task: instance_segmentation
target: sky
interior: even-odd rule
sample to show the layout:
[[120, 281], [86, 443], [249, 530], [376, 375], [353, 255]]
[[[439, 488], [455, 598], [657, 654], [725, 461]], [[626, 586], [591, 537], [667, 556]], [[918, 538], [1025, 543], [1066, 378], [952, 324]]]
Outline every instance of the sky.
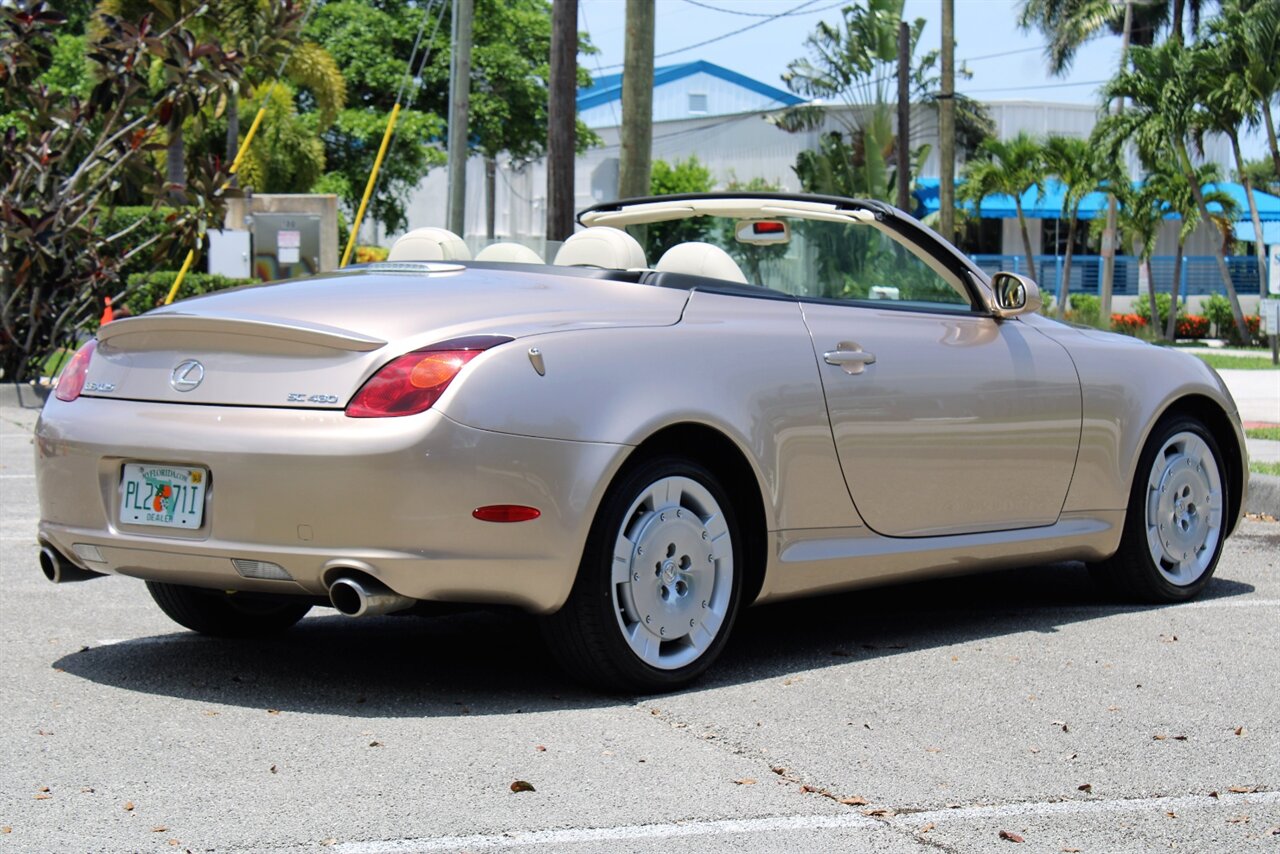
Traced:
[[[783, 89], [780, 77], [790, 61], [805, 56], [804, 40], [820, 20], [837, 21], [840, 8], [852, 0], [690, 0], [656, 0], [655, 66], [706, 60]], [[1050, 75], [1044, 53], [1045, 40], [1037, 31], [1023, 32], [1017, 27], [1018, 0], [955, 0], [956, 68], [968, 68], [973, 76], [965, 81], [957, 75], [957, 90], [980, 100], [1029, 100], [1098, 105], [1097, 86], [1119, 68], [1120, 38], [1107, 35], [1085, 45], [1077, 53], [1071, 70], [1058, 78]], [[625, 0], [579, 0], [579, 28], [601, 52], [578, 59], [593, 74], [617, 73], [622, 67], [625, 30]], [[937, 49], [940, 43], [940, 0], [906, 0], [904, 17], [926, 19], [919, 50]], [[1265, 142], [1258, 132], [1242, 140], [1246, 158], [1262, 157]], [[726, 35], [754, 23], [759, 25], [734, 35]], [[712, 43], [691, 47], [714, 38]]]

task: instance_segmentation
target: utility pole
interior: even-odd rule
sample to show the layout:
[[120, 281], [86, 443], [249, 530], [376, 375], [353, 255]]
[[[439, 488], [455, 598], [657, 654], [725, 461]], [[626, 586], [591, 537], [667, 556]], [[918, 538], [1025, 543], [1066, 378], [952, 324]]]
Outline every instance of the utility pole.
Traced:
[[619, 197], [624, 198], [650, 195], [650, 185], [652, 137], [652, 108], [654, 61], [655, 0], [626, 0], [626, 30], [622, 87], [622, 103], [621, 146], [619, 172]]
[[567, 239], [573, 232], [576, 132], [576, 80], [578, 37], [577, 25], [578, 0], [554, 0], [552, 7], [552, 30], [550, 52], [548, 115], [547, 203], [546, 234], [547, 240], [560, 241]]
[[910, 111], [909, 88], [910, 60], [910, 31], [908, 23], [902, 20], [899, 25], [898, 38], [898, 74], [897, 136], [896, 205], [901, 210], [910, 211]]
[[448, 134], [447, 142], [448, 156], [447, 229], [465, 238], [465, 175], [468, 152], [468, 125], [474, 0], [452, 0], [450, 88]]
[[941, 89], [938, 121], [939, 131], [939, 224], [942, 237], [951, 243], [955, 240], [954, 203], [955, 165], [954, 42], [954, 0], [941, 0]]
[[[1101, 248], [1103, 259], [1102, 278], [1100, 284], [1100, 322], [1106, 327], [1110, 322], [1112, 311], [1112, 301], [1114, 288], [1115, 258], [1117, 247], [1117, 201], [1114, 193], [1108, 193], [1107, 213]], [[1127, 62], [1127, 56], [1132, 30], [1133, 6], [1132, 0], [1126, 0], [1120, 66], [1122, 72]], [[1124, 109], [1124, 98], [1119, 98], [1116, 107], [1116, 113], [1122, 113]]]

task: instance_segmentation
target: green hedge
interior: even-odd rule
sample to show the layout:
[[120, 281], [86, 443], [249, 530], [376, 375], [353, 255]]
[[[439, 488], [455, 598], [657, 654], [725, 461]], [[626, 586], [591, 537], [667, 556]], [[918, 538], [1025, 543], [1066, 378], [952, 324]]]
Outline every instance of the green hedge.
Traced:
[[[112, 210], [99, 221], [98, 233], [104, 238], [128, 228], [140, 219], [145, 221], [115, 243], [117, 257], [122, 256], [154, 236], [163, 236], [167, 231], [169, 218], [177, 212], [171, 207], [153, 208], [149, 206], [122, 206]], [[128, 282], [131, 276], [161, 268], [180, 265], [186, 251], [183, 246], [169, 246], [167, 251], [159, 254], [163, 241], [158, 241], [149, 248], [140, 252], [123, 265], [120, 271], [120, 282]]]
[[[162, 304], [170, 289], [178, 271], [174, 270], [133, 273], [127, 279], [128, 290], [124, 304], [135, 314], [140, 314]], [[178, 297], [180, 299], [247, 284], [259, 283], [258, 279], [241, 279], [212, 274], [190, 272], [184, 277]]]

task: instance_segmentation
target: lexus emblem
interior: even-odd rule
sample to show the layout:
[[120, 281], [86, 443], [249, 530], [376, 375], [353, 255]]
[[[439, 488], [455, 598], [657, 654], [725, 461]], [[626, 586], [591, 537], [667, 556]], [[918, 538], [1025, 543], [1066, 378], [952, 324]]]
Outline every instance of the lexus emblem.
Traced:
[[204, 378], [205, 371], [203, 365], [195, 359], [189, 359], [181, 362], [173, 369], [170, 379], [170, 385], [176, 390], [180, 392], [190, 391], [198, 387]]

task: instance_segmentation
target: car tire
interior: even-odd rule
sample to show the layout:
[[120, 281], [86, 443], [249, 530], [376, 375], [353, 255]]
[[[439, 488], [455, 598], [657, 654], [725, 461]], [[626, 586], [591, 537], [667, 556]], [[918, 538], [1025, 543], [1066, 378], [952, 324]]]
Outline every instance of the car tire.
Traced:
[[1111, 558], [1088, 567], [1098, 584], [1128, 600], [1152, 603], [1174, 603], [1195, 598], [1211, 580], [1222, 550], [1230, 510], [1225, 464], [1217, 442], [1201, 422], [1188, 416], [1177, 416], [1158, 423], [1144, 449], [1136, 469], [1119, 549]]
[[706, 671], [722, 651], [733, 626], [741, 598], [744, 558], [742, 540], [730, 498], [716, 477], [704, 466], [679, 456], [663, 455], [646, 458], [626, 469], [611, 486], [592, 525], [574, 587], [564, 607], [543, 620], [544, 634], [554, 655], [570, 675], [602, 690], [623, 693], [648, 693], [675, 690], [691, 683]]
[[213, 636], [247, 638], [273, 635], [285, 631], [302, 619], [311, 608], [310, 604], [243, 594], [230, 594], [220, 591], [152, 581], [147, 581], [146, 586], [153, 599], [163, 612], [178, 624], [199, 633]]

